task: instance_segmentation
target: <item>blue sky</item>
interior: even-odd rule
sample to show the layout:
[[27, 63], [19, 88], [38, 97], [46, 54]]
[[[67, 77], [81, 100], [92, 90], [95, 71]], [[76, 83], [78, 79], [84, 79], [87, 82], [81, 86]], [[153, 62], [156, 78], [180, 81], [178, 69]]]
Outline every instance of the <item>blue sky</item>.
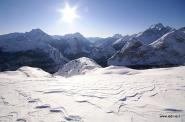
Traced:
[[[131, 34], [136, 33], [143, 30], [147, 28], [151, 25], [160, 22], [167, 25], [177, 28], [185, 26], [185, 0], [0, 0], [0, 34], [4, 34], [14, 32], [22, 32], [29, 31], [35, 28], [39, 28], [49, 34], [54, 35], [63, 35], [69, 33], [79, 32], [87, 36], [98, 36], [103, 37], [110, 36], [116, 33], [127, 34]], [[59, 10], [65, 8], [65, 3], [67, 3], [72, 7], [76, 7], [76, 13], [79, 17], [74, 20], [72, 24], [64, 23], [61, 19], [63, 15]]]

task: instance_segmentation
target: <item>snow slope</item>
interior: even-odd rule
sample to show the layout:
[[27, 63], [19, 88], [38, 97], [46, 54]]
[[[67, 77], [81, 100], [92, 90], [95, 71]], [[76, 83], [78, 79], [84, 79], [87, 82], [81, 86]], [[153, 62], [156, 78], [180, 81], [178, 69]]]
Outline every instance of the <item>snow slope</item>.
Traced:
[[169, 32], [174, 31], [174, 29], [168, 26], [164, 26], [162, 23], [159, 23], [152, 25], [147, 29], [144, 31], [137, 34], [135, 38], [139, 39], [144, 44], [149, 44], [153, 42], [154, 41], [155, 41], [161, 37], [165, 34]]
[[[17, 71], [0, 73], [0, 121], [5, 122], [25, 122], [29, 121], [36, 122], [57, 122], [61, 121], [70, 122], [140, 122], [185, 122], [185, 116], [185, 74], [184, 76], [185, 66], [178, 67], [143, 70], [134, 70], [123, 67], [110, 66], [112, 67], [100, 68], [93, 72], [83, 75], [79, 75], [67, 78], [58, 76], [52, 77], [27, 77], [23, 74], [16, 74]], [[23, 72], [27, 72], [28, 69], [31, 74], [33, 68], [25, 68]]]
[[36, 77], [34, 78], [41, 77], [51, 77], [51, 74], [47, 73], [49, 72], [46, 72], [39, 68], [37, 68], [26, 66], [24, 66], [20, 68], [15, 71], [8, 71], [0, 72], [0, 75], [4, 77], [8, 77], [6, 78], [14, 76], [19, 77], [26, 77], [24, 78], [29, 77]]
[[182, 32], [178, 30], [176, 30], [166, 34], [157, 40], [152, 43], [148, 45], [144, 45], [138, 40], [134, 40], [130, 41], [118, 52], [109, 59], [108, 62], [109, 65], [117, 65], [132, 66], [137, 65], [144, 66], [148, 65], [149, 66], [157, 66], [180, 65], [184, 65], [185, 63], [185, 33]]
[[59, 75], [67, 77], [75, 75], [79, 75], [87, 73], [92, 70], [95, 69], [102, 67], [100, 66], [96, 63], [96, 62], [91, 59], [85, 57], [81, 57], [83, 58], [76, 59], [69, 62], [62, 66], [61, 69], [57, 70], [59, 71], [55, 73], [55, 75]]
[[132, 35], [127, 35], [123, 37], [116, 40], [112, 45], [116, 50], [120, 50], [127, 42], [132, 40], [136, 35], [136, 34]]

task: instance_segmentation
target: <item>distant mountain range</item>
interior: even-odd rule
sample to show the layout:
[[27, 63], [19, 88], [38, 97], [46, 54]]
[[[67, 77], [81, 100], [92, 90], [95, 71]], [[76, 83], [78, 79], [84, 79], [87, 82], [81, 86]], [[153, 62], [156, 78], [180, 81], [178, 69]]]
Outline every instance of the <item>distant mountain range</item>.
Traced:
[[95, 37], [86, 38], [78, 32], [73, 34], [69, 34], [62, 36], [52, 36], [47, 34], [39, 29], [34, 29], [29, 32], [23, 33], [13, 33], [2, 35], [0, 35], [0, 71], [15, 70], [23, 66], [29, 66], [41, 68], [47, 72], [54, 73], [58, 71], [58, 69], [68, 62], [75, 59], [82, 57], [87, 57], [93, 59], [100, 65], [104, 67], [108, 65], [120, 65], [137, 68], [151, 67], [155, 67], [179, 65], [185, 65], [185, 27], [183, 27], [177, 30], [177, 29], [158, 23], [149, 27], [149, 28], [142, 32], [136, 34], [123, 36], [119, 34], [115, 34], [114, 36], [105, 38]]

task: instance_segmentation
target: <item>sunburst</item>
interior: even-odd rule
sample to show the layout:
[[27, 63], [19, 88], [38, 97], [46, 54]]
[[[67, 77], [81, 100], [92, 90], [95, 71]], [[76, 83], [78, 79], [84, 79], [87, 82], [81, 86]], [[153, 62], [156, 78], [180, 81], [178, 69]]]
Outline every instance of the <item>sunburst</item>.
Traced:
[[61, 9], [60, 11], [62, 14], [62, 21], [67, 23], [72, 24], [73, 23], [75, 19], [79, 18], [79, 15], [78, 17], [76, 10], [77, 12], [77, 7], [76, 6], [72, 7], [68, 5], [70, 4], [66, 3], [64, 9]]

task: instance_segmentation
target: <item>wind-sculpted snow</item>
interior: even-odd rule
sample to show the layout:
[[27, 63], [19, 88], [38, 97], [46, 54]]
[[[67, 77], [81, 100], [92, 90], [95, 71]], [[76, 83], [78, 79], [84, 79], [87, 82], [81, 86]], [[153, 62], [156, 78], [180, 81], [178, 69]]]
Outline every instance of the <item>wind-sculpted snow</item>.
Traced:
[[[185, 119], [185, 74], [184, 76], [185, 66], [170, 68], [164, 68], [144, 70], [135, 70], [123, 67], [118, 67], [112, 66], [105, 68], [100, 68], [93, 72], [83, 75], [79, 75], [66, 78], [59, 76], [53, 76], [55, 77], [47, 76], [33, 77], [33, 74], [28, 77], [23, 74], [17, 73], [18, 71], [6, 72], [0, 73], [0, 121], [13, 122], [67, 122], [141, 122], [183, 122]], [[28, 73], [35, 72], [39, 73], [39, 70], [26, 67], [21, 70]]]
[[43, 69], [36, 68], [25, 66], [24, 66], [20, 68], [15, 71], [10, 71], [0, 72], [1, 76], [8, 77], [12, 76], [21, 77], [51, 77], [51, 74], [48, 73], [42, 70]]

